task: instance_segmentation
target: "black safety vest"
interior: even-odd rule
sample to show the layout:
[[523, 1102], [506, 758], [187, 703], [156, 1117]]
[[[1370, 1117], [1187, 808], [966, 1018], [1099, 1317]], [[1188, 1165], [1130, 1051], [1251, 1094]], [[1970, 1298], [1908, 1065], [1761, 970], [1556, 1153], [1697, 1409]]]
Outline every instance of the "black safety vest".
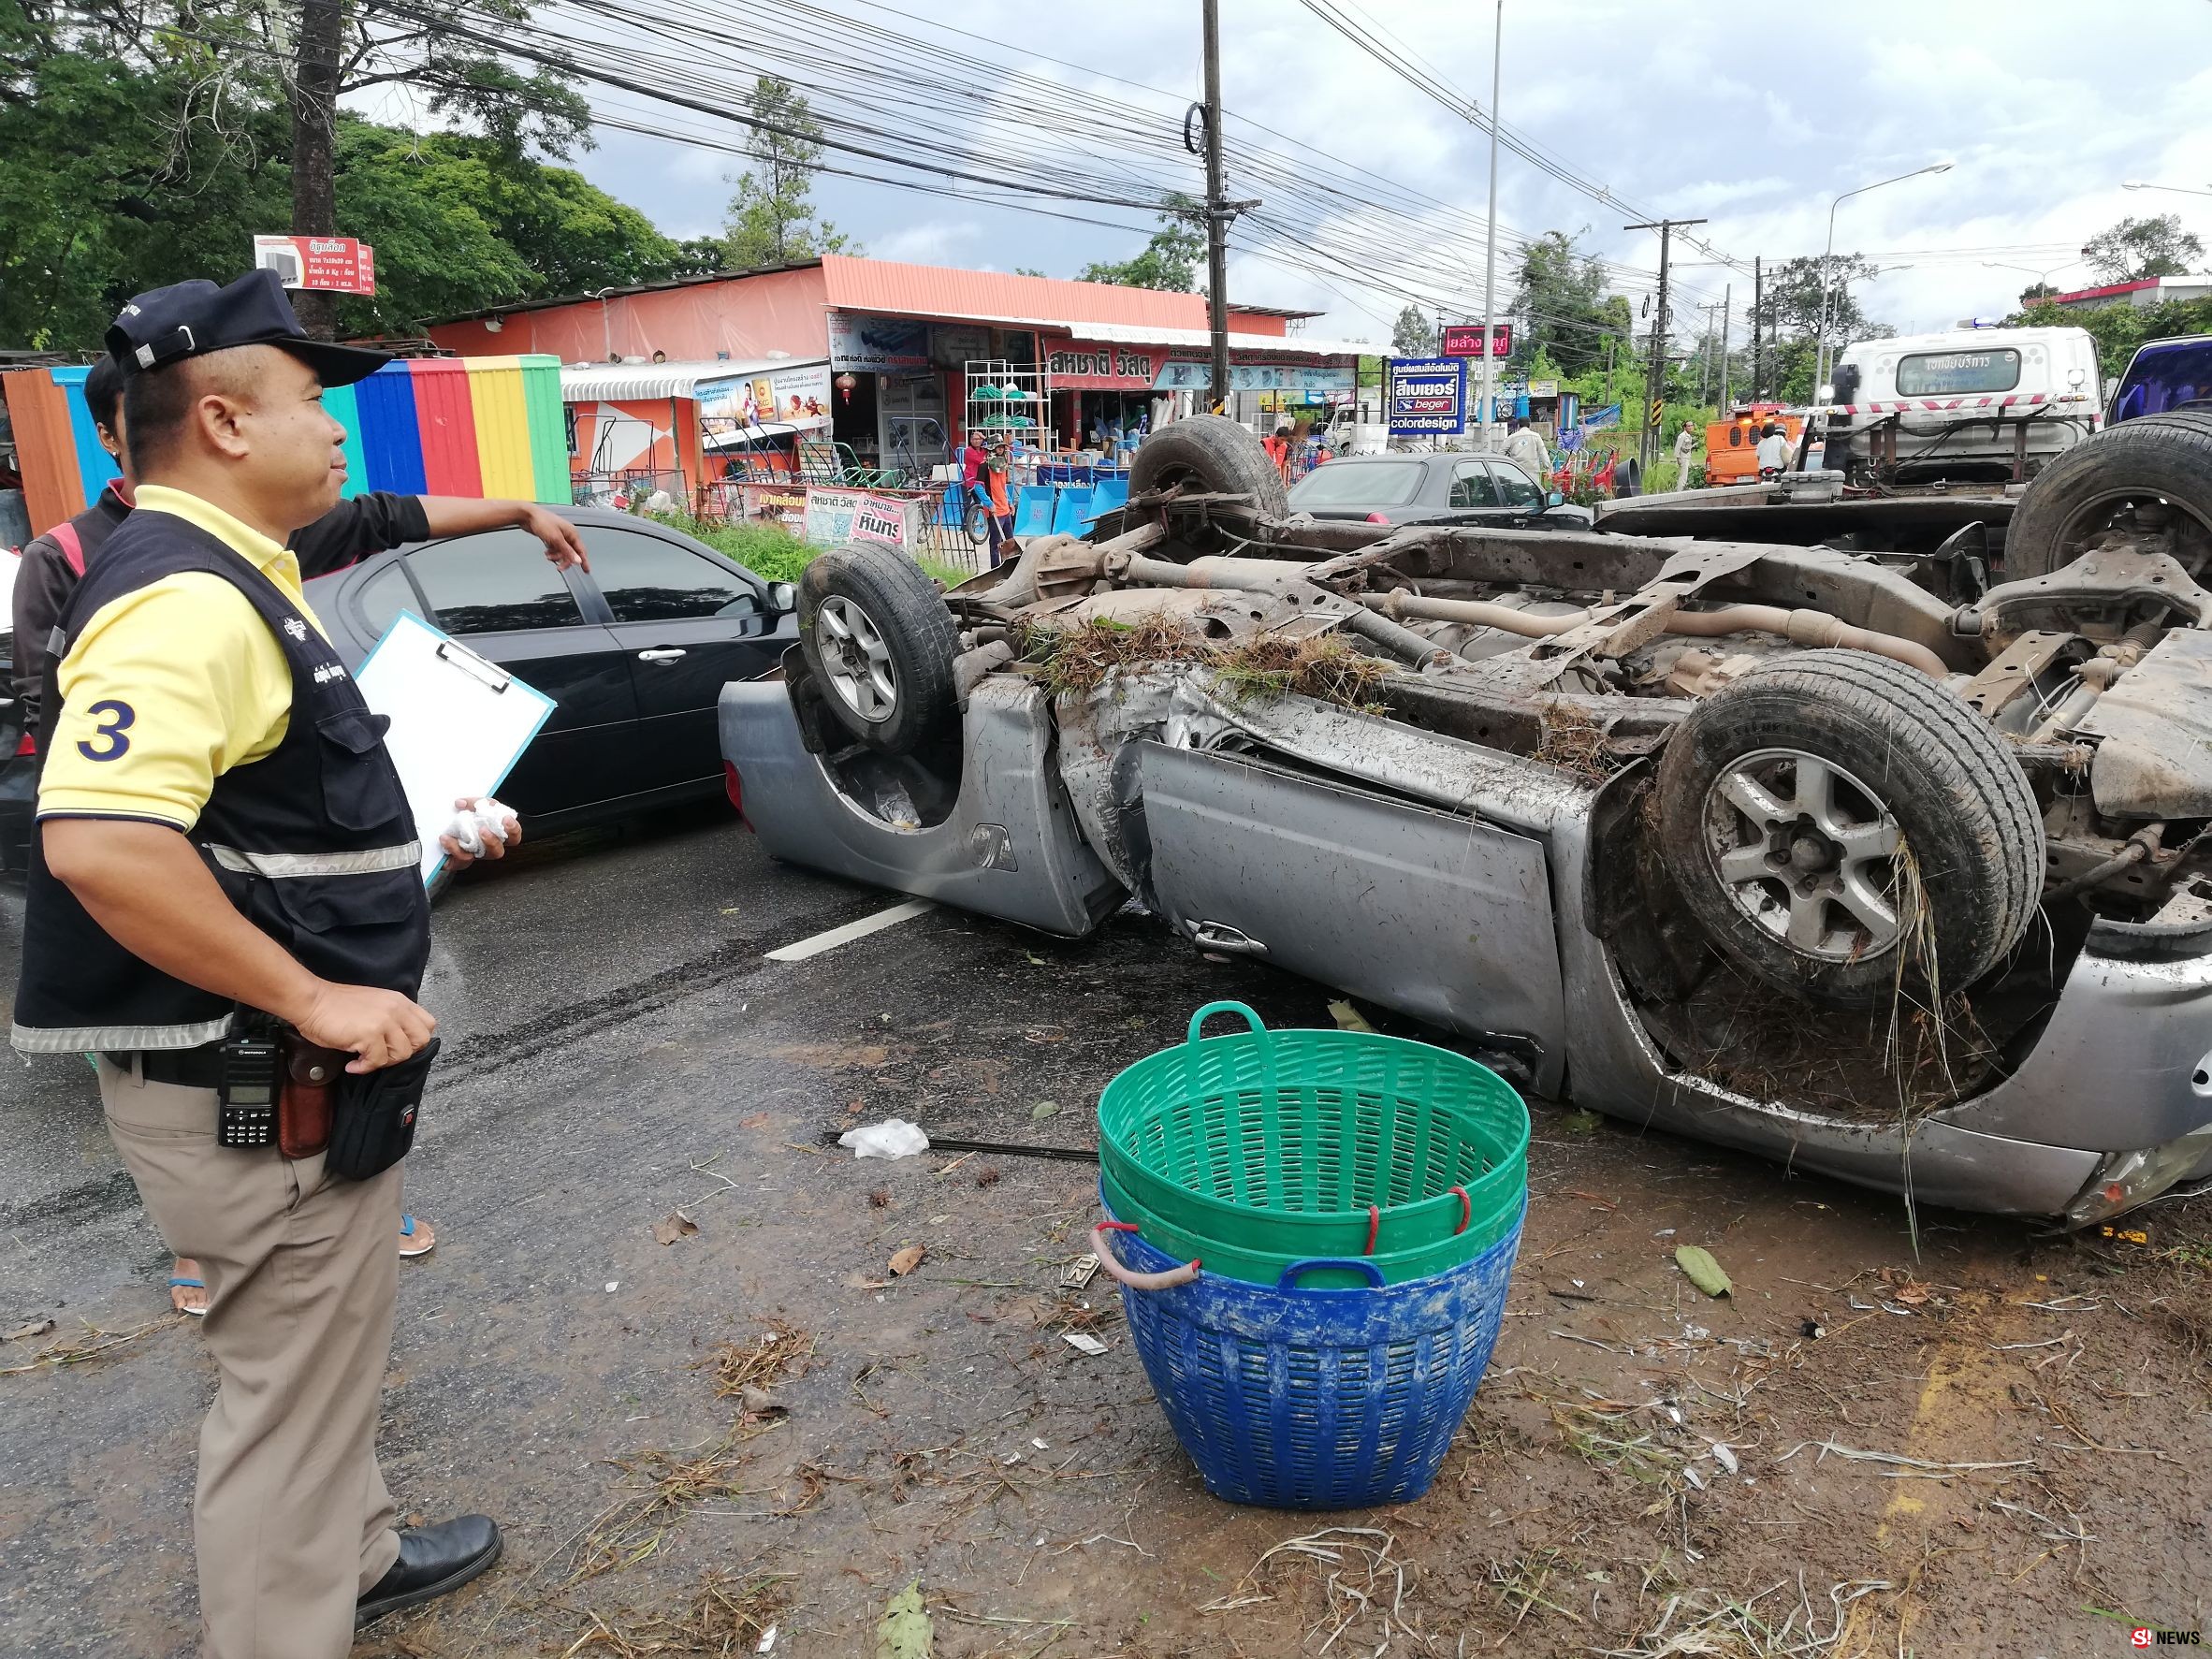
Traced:
[[[389, 721], [369, 710], [349, 673], [322, 634], [264, 574], [219, 539], [170, 514], [138, 511], [118, 529], [65, 608], [51, 655], [44, 701], [45, 741], [51, 743], [62, 709], [56, 669], [77, 627], [114, 599], [180, 572], [208, 572], [237, 586], [270, 628], [292, 672], [291, 710], [284, 737], [270, 754], [222, 773], [189, 836], [232, 904], [311, 971], [330, 981], [416, 994], [429, 953], [428, 911], [413, 816], [382, 738]], [[34, 835], [27, 887], [22, 962], [11, 1038], [16, 1048], [34, 1053], [189, 1048], [218, 1040], [229, 1031], [236, 1005], [157, 970], [109, 938], [46, 866], [40, 837]], [[138, 712], [103, 710], [98, 745], [128, 740]]]

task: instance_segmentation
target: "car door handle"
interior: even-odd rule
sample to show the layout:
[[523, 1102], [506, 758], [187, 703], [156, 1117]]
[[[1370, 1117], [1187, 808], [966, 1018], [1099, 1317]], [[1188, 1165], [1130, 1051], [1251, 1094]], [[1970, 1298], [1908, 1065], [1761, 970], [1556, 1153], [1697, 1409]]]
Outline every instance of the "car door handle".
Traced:
[[637, 653], [637, 660], [646, 662], [663, 664], [674, 662], [685, 657], [688, 653], [684, 648], [662, 648], [644, 650]]
[[1233, 925], [1210, 920], [1197, 920], [1186, 924], [1189, 936], [1198, 947], [1229, 954], [1265, 958], [1268, 954], [1268, 947]]

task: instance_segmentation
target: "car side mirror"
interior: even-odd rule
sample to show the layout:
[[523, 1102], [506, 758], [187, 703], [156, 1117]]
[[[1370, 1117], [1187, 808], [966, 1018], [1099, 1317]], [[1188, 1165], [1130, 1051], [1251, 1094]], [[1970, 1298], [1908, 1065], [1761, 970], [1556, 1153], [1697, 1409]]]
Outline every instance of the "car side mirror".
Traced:
[[786, 581], [775, 581], [768, 584], [766, 597], [768, 608], [775, 614], [783, 614], [796, 610], [798, 592], [795, 584]]
[[1556, 489], [1552, 489], [1547, 492], [1546, 502], [1547, 507], [1555, 507], [1564, 504], [1564, 493]]

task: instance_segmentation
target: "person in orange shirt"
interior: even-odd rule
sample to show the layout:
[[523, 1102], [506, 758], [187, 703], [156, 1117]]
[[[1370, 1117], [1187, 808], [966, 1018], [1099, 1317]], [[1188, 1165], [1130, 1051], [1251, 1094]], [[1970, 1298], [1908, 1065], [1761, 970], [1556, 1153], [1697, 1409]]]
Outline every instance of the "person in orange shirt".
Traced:
[[982, 473], [983, 485], [986, 494], [986, 520], [992, 568], [997, 568], [1003, 560], [1004, 549], [1011, 535], [1012, 516], [1008, 485], [1008, 459], [1004, 445], [990, 449]]

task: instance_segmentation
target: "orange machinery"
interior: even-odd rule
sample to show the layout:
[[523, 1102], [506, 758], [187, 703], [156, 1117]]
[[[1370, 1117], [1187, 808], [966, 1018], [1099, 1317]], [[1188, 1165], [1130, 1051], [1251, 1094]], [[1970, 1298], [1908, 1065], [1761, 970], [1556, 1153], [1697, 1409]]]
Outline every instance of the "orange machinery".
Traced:
[[1802, 436], [1807, 419], [1803, 412], [1791, 412], [1779, 403], [1737, 404], [1729, 419], [1710, 423], [1706, 429], [1705, 484], [1711, 488], [1755, 483], [1757, 478], [1756, 445], [1768, 420], [1779, 422], [1794, 449]]

